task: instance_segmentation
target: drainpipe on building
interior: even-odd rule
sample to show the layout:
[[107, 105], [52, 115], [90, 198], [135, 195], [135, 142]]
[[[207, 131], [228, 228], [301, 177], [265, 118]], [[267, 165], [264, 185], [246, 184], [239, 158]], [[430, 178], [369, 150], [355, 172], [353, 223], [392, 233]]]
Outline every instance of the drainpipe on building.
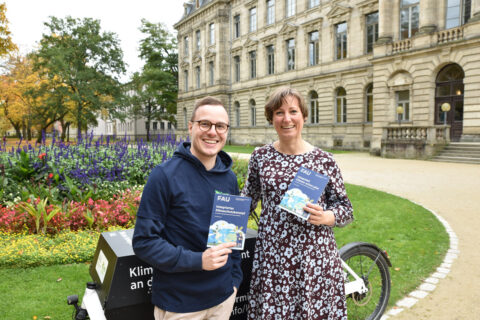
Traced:
[[[231, 36], [232, 30], [232, 20], [231, 3], [228, 4], [229, 24], [229, 30], [227, 43], [229, 44], [229, 49], [228, 53], [229, 59], [229, 80], [228, 101], [228, 111], [230, 119], [230, 123], [232, 124], [232, 119], [233, 119], [231, 111], [232, 81], [231, 55], [232, 43], [232, 34]], [[230, 146], [231, 142], [231, 131], [228, 136], [228, 140], [227, 141]]]

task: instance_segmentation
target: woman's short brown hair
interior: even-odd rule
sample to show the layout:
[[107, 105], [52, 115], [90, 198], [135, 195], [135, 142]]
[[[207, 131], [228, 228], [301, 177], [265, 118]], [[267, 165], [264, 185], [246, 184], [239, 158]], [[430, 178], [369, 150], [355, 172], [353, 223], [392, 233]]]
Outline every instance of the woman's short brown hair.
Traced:
[[221, 100], [211, 96], [207, 96], [203, 98], [196, 101], [194, 105], [194, 108], [191, 115], [191, 120], [189, 121], [194, 121], [194, 119], [197, 109], [203, 106], [208, 105], [216, 105], [224, 107], [225, 111], [226, 110], [224, 105]]
[[265, 116], [268, 122], [271, 124], [273, 120], [273, 113], [282, 106], [287, 96], [291, 96], [297, 99], [304, 119], [308, 118], [308, 109], [304, 99], [299, 92], [295, 89], [288, 87], [285, 86], [277, 88], [269, 98], [265, 106]]

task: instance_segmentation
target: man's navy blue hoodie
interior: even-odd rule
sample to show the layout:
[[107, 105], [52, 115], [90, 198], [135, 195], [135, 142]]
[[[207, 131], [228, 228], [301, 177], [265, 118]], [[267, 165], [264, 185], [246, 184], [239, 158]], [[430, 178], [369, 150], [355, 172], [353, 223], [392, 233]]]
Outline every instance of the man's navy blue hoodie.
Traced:
[[240, 252], [234, 249], [225, 266], [212, 271], [202, 270], [202, 254], [206, 247], [215, 191], [235, 195], [239, 193], [236, 176], [231, 170], [232, 160], [223, 150], [218, 154], [214, 168], [207, 171], [202, 163], [190, 153], [190, 142], [184, 142], [179, 146], [170, 160], [153, 169], [145, 186], [138, 211], [133, 240], [133, 249], [138, 257], [151, 265], [154, 269], [152, 291], [152, 303], [164, 310], [179, 313], [193, 312], [207, 309], [221, 303], [232, 294], [234, 286], [238, 289], [242, 280], [242, 272], [240, 266]]

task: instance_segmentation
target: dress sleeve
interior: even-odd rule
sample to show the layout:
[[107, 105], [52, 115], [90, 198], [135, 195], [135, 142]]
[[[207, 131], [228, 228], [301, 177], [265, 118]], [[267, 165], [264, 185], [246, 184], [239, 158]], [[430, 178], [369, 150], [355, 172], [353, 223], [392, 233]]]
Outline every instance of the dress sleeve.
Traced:
[[353, 208], [351, 203], [347, 195], [342, 176], [339, 168], [335, 161], [332, 158], [332, 162], [329, 168], [329, 172], [330, 180], [325, 189], [325, 194], [326, 210], [332, 210], [335, 216], [335, 226], [340, 227], [346, 226], [348, 224], [353, 221]]
[[259, 171], [258, 160], [257, 158], [259, 157], [258, 153], [254, 152], [251, 157], [249, 161], [247, 178], [246, 179], [245, 184], [240, 195], [245, 196], [252, 198], [251, 206], [250, 210], [251, 214], [256, 216], [255, 212], [254, 212], [261, 197], [261, 189]]

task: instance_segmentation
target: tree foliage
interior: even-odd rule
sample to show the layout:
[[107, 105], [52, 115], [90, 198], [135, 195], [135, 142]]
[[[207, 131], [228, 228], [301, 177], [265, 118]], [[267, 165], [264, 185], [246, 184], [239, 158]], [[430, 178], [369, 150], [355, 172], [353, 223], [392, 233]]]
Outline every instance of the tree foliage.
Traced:
[[[167, 120], [171, 122], [175, 122], [176, 107], [178, 87], [178, 69], [177, 64], [178, 56], [176, 39], [162, 23], [152, 23], [142, 18], [142, 24], [139, 30], [146, 35], [140, 42], [140, 56], [145, 62], [141, 72], [134, 75], [129, 86], [131, 111], [134, 116], [140, 116], [145, 118], [148, 123], [152, 120]], [[149, 134], [149, 124], [147, 127], [147, 134]]]
[[17, 49], [17, 47], [13, 42], [11, 36], [11, 32], [9, 31], [8, 24], [8, 20], [6, 16], [6, 12], [7, 8], [5, 3], [1, 3], [3, 4], [0, 4], [0, 57], [5, 55], [8, 53], [13, 51]]
[[122, 97], [121, 85], [118, 77], [125, 72], [125, 65], [123, 61], [123, 53], [120, 47], [118, 38], [114, 33], [101, 31], [99, 20], [89, 18], [77, 19], [70, 17], [63, 19], [52, 17], [50, 21], [44, 24], [49, 30], [49, 34], [44, 34], [40, 42], [40, 47], [34, 56], [35, 60], [35, 69], [50, 79], [55, 85], [48, 89], [54, 93], [46, 105], [62, 104], [68, 101], [74, 105], [73, 116], [76, 122], [79, 136], [82, 129], [86, 129], [89, 124], [96, 125], [99, 112], [105, 108], [112, 117], [118, 113], [118, 103]]

